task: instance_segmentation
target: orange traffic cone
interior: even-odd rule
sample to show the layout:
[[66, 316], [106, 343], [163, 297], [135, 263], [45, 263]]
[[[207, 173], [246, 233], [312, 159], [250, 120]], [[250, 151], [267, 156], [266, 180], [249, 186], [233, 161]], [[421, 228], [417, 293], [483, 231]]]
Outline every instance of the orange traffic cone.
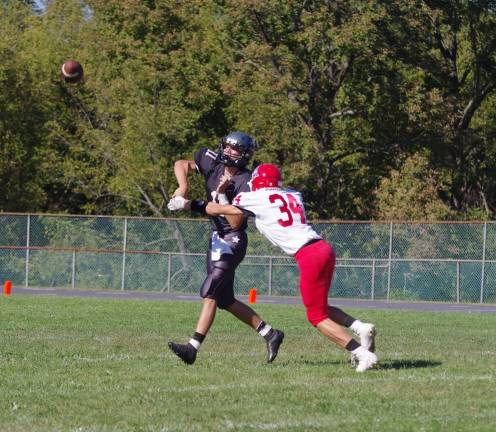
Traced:
[[254, 303], [256, 302], [257, 290], [254, 288], [253, 288], [249, 290], [248, 303]]
[[3, 295], [6, 296], [12, 295], [11, 294], [11, 290], [12, 284], [10, 280], [6, 280], [4, 286], [3, 291]]

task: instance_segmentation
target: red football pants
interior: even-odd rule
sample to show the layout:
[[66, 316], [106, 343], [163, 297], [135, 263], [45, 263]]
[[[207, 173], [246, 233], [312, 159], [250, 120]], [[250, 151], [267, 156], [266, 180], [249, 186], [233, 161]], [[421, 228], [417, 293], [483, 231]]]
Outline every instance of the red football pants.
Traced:
[[307, 320], [314, 326], [325, 319], [329, 318], [328, 311], [328, 296], [335, 267], [336, 257], [332, 248], [326, 241], [322, 240], [303, 247], [297, 252], [295, 256], [300, 272], [300, 291], [303, 303], [306, 308]]

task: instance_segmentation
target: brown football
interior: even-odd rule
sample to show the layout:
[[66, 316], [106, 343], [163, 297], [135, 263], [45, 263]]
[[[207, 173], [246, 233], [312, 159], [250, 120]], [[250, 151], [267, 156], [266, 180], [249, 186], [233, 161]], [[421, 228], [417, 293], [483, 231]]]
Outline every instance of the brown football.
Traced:
[[81, 65], [78, 61], [74, 60], [68, 60], [63, 63], [62, 68], [62, 75], [65, 81], [69, 83], [77, 83], [82, 79], [83, 75], [83, 69]]

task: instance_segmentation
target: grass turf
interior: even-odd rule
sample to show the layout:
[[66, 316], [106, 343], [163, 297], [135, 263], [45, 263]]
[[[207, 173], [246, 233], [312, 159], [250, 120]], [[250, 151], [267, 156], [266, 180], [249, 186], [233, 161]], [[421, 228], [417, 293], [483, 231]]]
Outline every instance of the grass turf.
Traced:
[[376, 370], [359, 375], [349, 366], [347, 354], [326, 340], [306, 322], [303, 307], [287, 305], [255, 305], [255, 309], [268, 322], [285, 331], [286, 337], [276, 362], [265, 364], [265, 342], [257, 334], [225, 312], [220, 312], [192, 367], [184, 364], [165, 346], [168, 340], [187, 341], [194, 328], [200, 307], [200, 303], [24, 296], [17, 296], [0, 301], [0, 428], [3, 432], [16, 431], [294, 431], [493, 431], [496, 420], [495, 366], [496, 362], [496, 314], [478, 314], [355, 310], [348, 311], [365, 321], [375, 322], [379, 330], [377, 341], [380, 367]]

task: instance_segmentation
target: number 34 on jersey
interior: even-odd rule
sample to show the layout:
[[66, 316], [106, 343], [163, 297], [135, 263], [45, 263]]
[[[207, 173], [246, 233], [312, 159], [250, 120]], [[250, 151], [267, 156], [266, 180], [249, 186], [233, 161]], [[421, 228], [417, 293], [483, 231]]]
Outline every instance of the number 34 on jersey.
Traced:
[[256, 226], [271, 242], [280, 247], [287, 253], [294, 254], [300, 247], [311, 239], [320, 237], [306, 222], [304, 207], [301, 194], [299, 192], [277, 188], [266, 188], [255, 191], [239, 193], [234, 199], [233, 204], [252, 213], [255, 217], [255, 222]]

